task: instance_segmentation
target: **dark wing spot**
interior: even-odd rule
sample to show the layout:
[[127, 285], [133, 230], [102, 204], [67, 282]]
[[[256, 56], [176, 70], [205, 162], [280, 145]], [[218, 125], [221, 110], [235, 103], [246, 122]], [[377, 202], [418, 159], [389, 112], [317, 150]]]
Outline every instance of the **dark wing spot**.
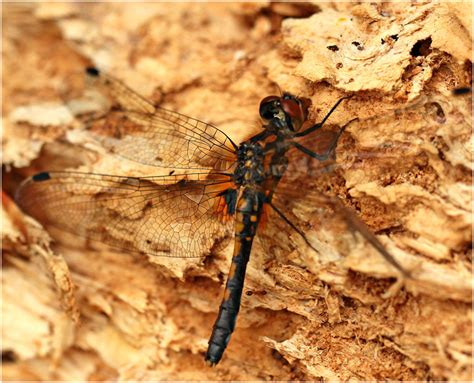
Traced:
[[91, 76], [96, 77], [98, 77], [100, 73], [98, 69], [94, 67], [87, 67], [86, 69], [86, 73]]
[[32, 177], [32, 180], [36, 182], [45, 181], [51, 179], [49, 172], [42, 172], [37, 174]]
[[17, 357], [14, 351], [9, 349], [7, 350], [2, 351], [2, 363], [13, 363], [17, 361]]
[[459, 87], [461, 88], [456, 88], [452, 90], [453, 95], [462, 95], [467, 94], [471, 92], [471, 88], [469, 87]]

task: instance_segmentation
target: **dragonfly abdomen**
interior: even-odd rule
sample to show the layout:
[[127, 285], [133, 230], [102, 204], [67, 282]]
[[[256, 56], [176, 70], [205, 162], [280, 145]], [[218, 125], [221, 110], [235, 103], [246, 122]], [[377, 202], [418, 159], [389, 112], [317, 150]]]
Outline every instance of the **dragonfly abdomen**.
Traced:
[[220, 360], [226, 348], [232, 334], [234, 330], [237, 317], [239, 311], [247, 264], [249, 260], [253, 239], [255, 236], [258, 224], [262, 211], [265, 194], [246, 187], [238, 202], [236, 212], [234, 250], [231, 266], [226, 285], [224, 297], [220, 307], [218, 315], [214, 325], [208, 348], [206, 355], [206, 361], [211, 365], [217, 364]]

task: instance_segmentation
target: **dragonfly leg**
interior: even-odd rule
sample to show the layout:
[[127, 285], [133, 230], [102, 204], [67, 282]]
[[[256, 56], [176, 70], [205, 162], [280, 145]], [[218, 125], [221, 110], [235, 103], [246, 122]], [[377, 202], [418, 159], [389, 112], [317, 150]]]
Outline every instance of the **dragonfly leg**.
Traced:
[[90, 129], [95, 122], [101, 122], [106, 121], [106, 118], [109, 111], [102, 111], [104, 112], [94, 113], [94, 114], [83, 119], [83, 123], [86, 130]]
[[319, 154], [314, 152], [300, 144], [296, 142], [292, 142], [293, 146], [302, 152], [310, 156], [311, 157], [316, 159], [320, 161], [324, 161], [327, 160], [332, 152], [331, 148], [323, 154]]
[[328, 159], [333, 154], [338, 142], [338, 140], [341, 135], [350, 124], [355, 121], [359, 119], [358, 118], [354, 118], [347, 123], [343, 126], [340, 129], [336, 136], [336, 137], [333, 142], [328, 149], [324, 153], [320, 154], [314, 152], [300, 144], [296, 142], [292, 142], [292, 145], [296, 147], [297, 149], [310, 156], [320, 161], [324, 161]]
[[348, 99], [352, 97], [352, 95], [348, 96], [345, 96], [339, 99], [333, 106], [323, 119], [322, 121], [303, 131], [295, 134], [294, 137], [301, 137], [311, 133], [321, 128], [327, 120], [331, 115], [337, 108], [343, 100]]
[[268, 204], [292, 229], [299, 234], [310, 248], [317, 252], [319, 251], [309, 242], [309, 241], [301, 230], [292, 223], [290, 219], [285, 216], [283, 212], [282, 212], [274, 205], [270, 202], [267, 202]]
[[266, 128], [265, 130], [255, 135], [249, 139], [250, 142], [255, 143], [263, 140], [267, 138], [270, 134], [268, 130]]

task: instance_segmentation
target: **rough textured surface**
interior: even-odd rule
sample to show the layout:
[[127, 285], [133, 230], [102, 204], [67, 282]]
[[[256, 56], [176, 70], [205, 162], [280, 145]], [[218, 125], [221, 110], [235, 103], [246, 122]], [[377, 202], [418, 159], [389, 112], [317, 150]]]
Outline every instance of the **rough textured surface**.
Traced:
[[[190, 379], [325, 379], [470, 380], [472, 375], [471, 156], [471, 94], [453, 97], [452, 88], [470, 86], [472, 25], [470, 3], [419, 3], [223, 4], [8, 4], [3, 6], [3, 233], [2, 317], [3, 321], [3, 380]], [[342, 105], [329, 122], [339, 126], [357, 116], [340, 141], [334, 174], [318, 173], [317, 185], [311, 177], [300, 177], [300, 185], [330, 192], [354, 209], [399, 261], [415, 275], [413, 280], [397, 282], [397, 273], [371, 248], [328, 218], [322, 222], [302, 196], [294, 212], [308, 222], [307, 235], [314, 237], [322, 249], [318, 257], [306, 251], [298, 238], [285, 231], [270, 233], [277, 243], [289, 243], [267, 254], [257, 242], [250, 263], [238, 326], [221, 364], [211, 370], [202, 359], [220, 299], [232, 249], [209, 249], [211, 255], [202, 261], [151, 259], [110, 252], [60, 232], [48, 231], [58, 241], [52, 242], [46, 230], [18, 211], [11, 197], [22, 178], [40, 170], [65, 168], [114, 174], [155, 174], [157, 169], [147, 169], [106, 154], [87, 140], [79, 115], [101, 109], [97, 96], [83, 83], [83, 67], [94, 63], [161, 105], [215, 124], [237, 142], [259, 131], [257, 108], [260, 99], [281, 89], [312, 99], [311, 121], [319, 121], [339, 97], [353, 91], [354, 97]], [[294, 158], [295, 170], [313, 171], [305, 159]]]

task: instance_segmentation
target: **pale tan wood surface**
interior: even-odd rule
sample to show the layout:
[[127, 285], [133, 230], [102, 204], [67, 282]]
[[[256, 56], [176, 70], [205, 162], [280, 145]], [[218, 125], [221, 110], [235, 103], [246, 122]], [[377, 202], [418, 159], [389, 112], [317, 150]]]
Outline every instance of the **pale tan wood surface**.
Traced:
[[[274, 379], [375, 380], [471, 380], [472, 371], [471, 159], [472, 125], [471, 94], [453, 97], [452, 88], [470, 86], [472, 25], [470, 3], [324, 3], [305, 4], [176, 4], [164, 3], [118, 4], [63, 3], [7, 4], [3, 5], [3, 221], [2, 331], [4, 380], [125, 380]], [[172, 260], [112, 252], [51, 228], [47, 231], [16, 209], [12, 196], [21, 179], [40, 170], [69, 169], [114, 174], [154, 175], [156, 170], [112, 156], [88, 140], [80, 113], [100, 111], [105, 101], [84, 83], [83, 68], [92, 64], [116, 76], [154, 102], [218, 126], [237, 142], [259, 131], [258, 104], [261, 99], [282, 89], [311, 99], [310, 119], [318, 122], [338, 98], [353, 91], [354, 97], [341, 105], [329, 122], [333, 127], [358, 117], [340, 139], [335, 177], [321, 176], [320, 187], [336, 194], [359, 215], [393, 255], [414, 275], [406, 282], [368, 244], [330, 226], [314, 226], [306, 232], [322, 245], [318, 258], [301, 248], [294, 235], [287, 239], [298, 246], [291, 253], [282, 248], [268, 255], [257, 241], [251, 258], [238, 326], [221, 364], [211, 369], [202, 360], [220, 300], [233, 245], [209, 247], [206, 260]], [[360, 154], [375, 149], [388, 155], [360, 160]], [[298, 214], [311, 222], [311, 211], [303, 205]]]

